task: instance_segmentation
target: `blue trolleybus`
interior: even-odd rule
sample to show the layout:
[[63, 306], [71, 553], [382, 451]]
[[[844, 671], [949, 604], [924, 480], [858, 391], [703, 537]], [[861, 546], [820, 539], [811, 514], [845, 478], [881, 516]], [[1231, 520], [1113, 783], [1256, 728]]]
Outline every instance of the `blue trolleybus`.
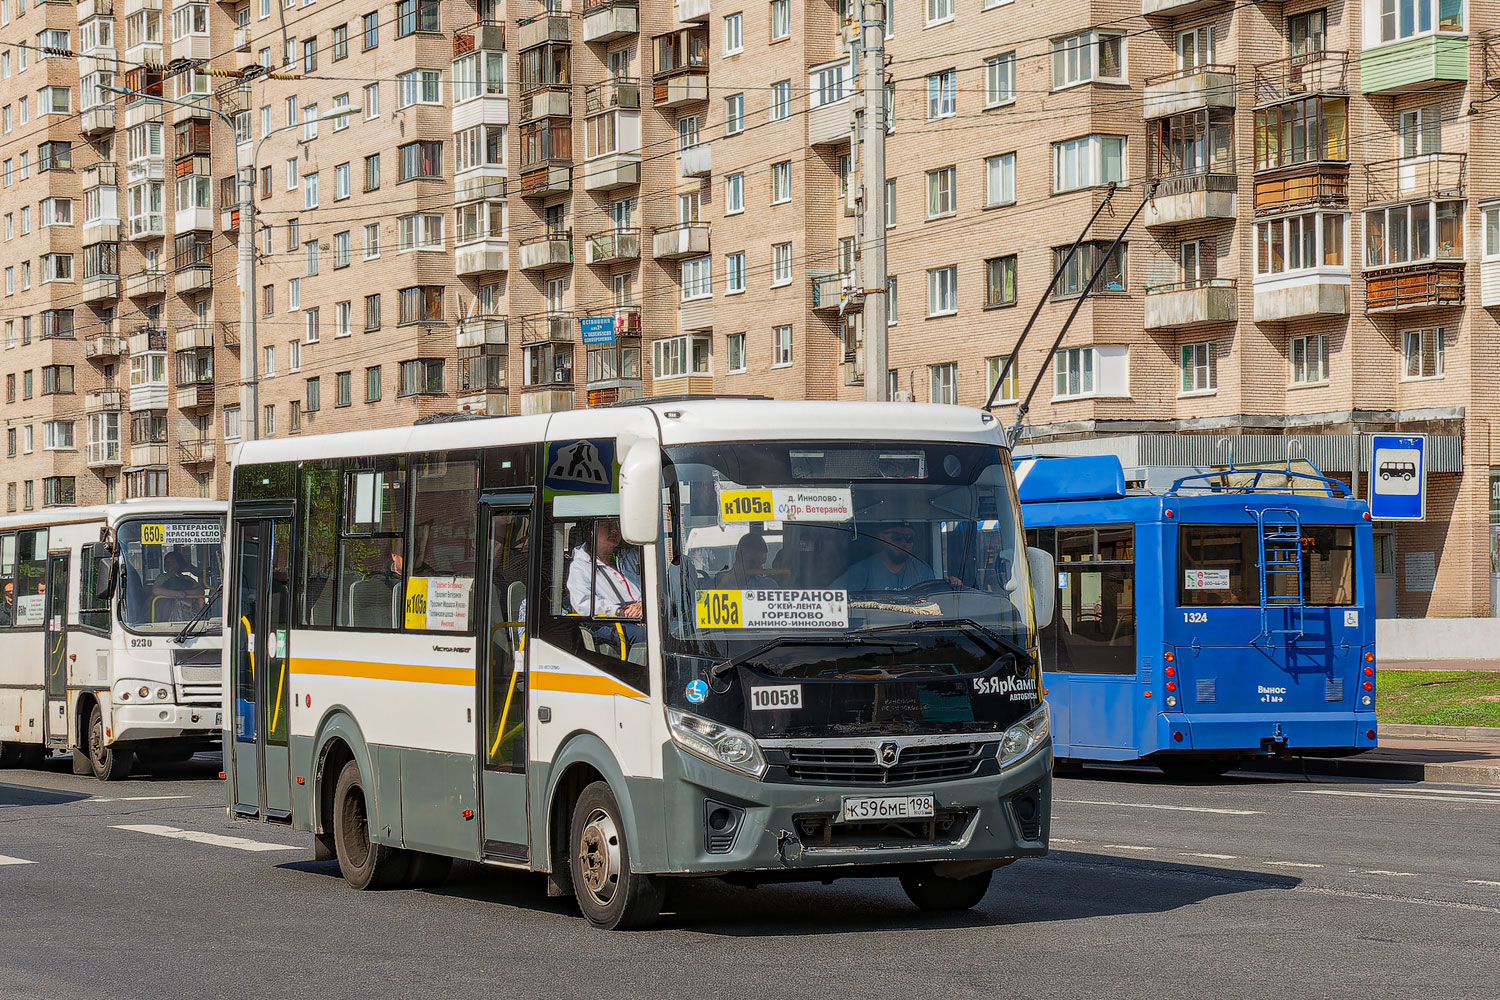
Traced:
[[1133, 470], [1130, 486], [1117, 457], [1018, 458], [1015, 465], [1029, 543], [1056, 557], [1056, 616], [1042, 635], [1042, 660], [1059, 760], [1149, 761], [1171, 775], [1202, 776], [1221, 773], [1245, 759], [1273, 755], [1335, 756], [1357, 753], [1376, 746], [1372, 532], [1367, 505], [1315, 469]]

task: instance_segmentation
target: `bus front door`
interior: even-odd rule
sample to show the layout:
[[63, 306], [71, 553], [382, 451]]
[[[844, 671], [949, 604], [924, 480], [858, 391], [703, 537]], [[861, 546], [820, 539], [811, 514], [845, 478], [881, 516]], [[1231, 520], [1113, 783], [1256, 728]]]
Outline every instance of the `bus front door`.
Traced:
[[291, 520], [284, 517], [261, 517], [236, 521], [234, 537], [237, 602], [229, 612], [233, 617], [233, 764], [235, 813], [277, 821], [290, 821], [291, 801], [288, 728], [290, 712], [288, 643], [290, 619]]
[[529, 496], [487, 498], [485, 513], [485, 603], [481, 605], [483, 626], [478, 639], [477, 701], [486, 725], [478, 727], [483, 841], [485, 856], [517, 861], [529, 858], [529, 832], [527, 793], [528, 747], [527, 740], [526, 625], [531, 559], [531, 513]]
[[68, 733], [67, 692], [67, 603], [70, 557], [68, 552], [62, 551], [49, 554], [46, 571], [44, 603], [45, 619], [44, 639], [47, 705], [46, 737], [49, 744], [66, 745]]

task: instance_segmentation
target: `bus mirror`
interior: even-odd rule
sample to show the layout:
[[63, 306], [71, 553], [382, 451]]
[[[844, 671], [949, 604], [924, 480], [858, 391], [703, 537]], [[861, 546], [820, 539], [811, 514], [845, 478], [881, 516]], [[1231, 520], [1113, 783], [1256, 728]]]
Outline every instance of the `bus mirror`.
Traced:
[[96, 562], [96, 572], [94, 580], [94, 596], [97, 600], [108, 601], [114, 592], [116, 563], [107, 545], [103, 543], [95, 543], [90, 549], [90, 558]]
[[621, 463], [620, 474], [620, 525], [623, 539], [634, 546], [656, 542], [660, 522], [662, 458], [660, 448], [653, 439], [638, 439], [626, 453]]
[[1051, 623], [1055, 612], [1056, 592], [1054, 583], [1055, 565], [1052, 555], [1039, 548], [1028, 547], [1027, 552], [1029, 574], [1032, 592], [1032, 604], [1036, 628], [1040, 630]]

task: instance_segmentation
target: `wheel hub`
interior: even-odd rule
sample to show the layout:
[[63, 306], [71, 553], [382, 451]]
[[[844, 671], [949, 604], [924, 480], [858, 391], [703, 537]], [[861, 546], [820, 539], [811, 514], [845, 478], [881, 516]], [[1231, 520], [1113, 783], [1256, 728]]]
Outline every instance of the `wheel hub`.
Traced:
[[602, 810], [595, 810], [588, 818], [581, 833], [578, 848], [582, 879], [589, 892], [601, 903], [609, 903], [617, 889], [621, 865], [619, 833], [614, 819]]

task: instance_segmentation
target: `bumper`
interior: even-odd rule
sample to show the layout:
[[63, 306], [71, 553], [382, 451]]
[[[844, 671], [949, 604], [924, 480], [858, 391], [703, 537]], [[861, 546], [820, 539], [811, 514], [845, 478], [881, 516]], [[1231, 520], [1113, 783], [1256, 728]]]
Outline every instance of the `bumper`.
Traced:
[[[766, 871], [784, 874], [826, 868], [936, 862], [1000, 862], [1046, 855], [1050, 821], [1052, 755], [1050, 745], [1009, 767], [1001, 775], [898, 787], [848, 787], [760, 782], [709, 764], [668, 744], [664, 751], [664, 809], [668, 871], [683, 874]], [[839, 815], [844, 794], [881, 796], [931, 792], [944, 826], [933, 837], [829, 823]], [[722, 830], [714, 851], [710, 852], [710, 814], [724, 807], [737, 820], [726, 850]], [[1029, 793], [1033, 806], [1018, 802], [1020, 793]], [[926, 827], [926, 820], [904, 823], [910, 828]], [[1033, 813], [1026, 823], [1017, 807]]]
[[113, 704], [111, 716], [113, 741], [128, 741], [187, 736], [219, 737], [223, 724], [221, 707], [214, 705], [181, 705], [160, 703], [135, 705]]
[[1245, 755], [1269, 754], [1275, 752], [1304, 753], [1336, 751], [1352, 752], [1375, 748], [1378, 738], [1378, 728], [1374, 712], [1290, 713], [1278, 717], [1265, 714], [1232, 714], [1198, 715], [1175, 713], [1157, 716], [1156, 750], [1233, 751]]

